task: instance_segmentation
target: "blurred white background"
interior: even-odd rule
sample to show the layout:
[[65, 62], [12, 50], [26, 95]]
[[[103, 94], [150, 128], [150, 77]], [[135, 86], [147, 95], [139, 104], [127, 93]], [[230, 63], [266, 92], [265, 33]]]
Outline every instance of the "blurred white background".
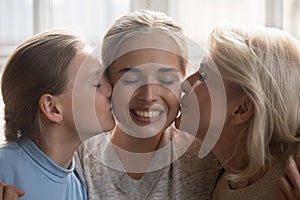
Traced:
[[[147, 8], [164, 12], [181, 24], [187, 37], [191, 39], [198, 45], [204, 45], [209, 33], [215, 25], [222, 23], [229, 22], [252, 24], [257, 24], [269, 26], [273, 26], [283, 29], [300, 38], [300, 0], [86, 0], [86, 1], [74, 0], [0, 0], [0, 72], [7, 58], [7, 57], [16, 46], [27, 38], [36, 33], [53, 28], [70, 28], [80, 32], [87, 38], [91, 45], [99, 45], [105, 32], [113, 22], [115, 20], [130, 11], [142, 8]], [[3, 131], [3, 104], [1, 94], [0, 96], [0, 141], [4, 140]], [[198, 59], [197, 48], [191, 47], [190, 53], [194, 60]]]

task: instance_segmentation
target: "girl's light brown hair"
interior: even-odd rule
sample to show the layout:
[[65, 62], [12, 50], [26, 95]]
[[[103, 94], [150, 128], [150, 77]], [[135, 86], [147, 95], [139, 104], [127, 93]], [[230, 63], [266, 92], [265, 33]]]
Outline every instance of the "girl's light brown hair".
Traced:
[[51, 30], [36, 35], [30, 38], [17, 47], [15, 51], [10, 56], [5, 66], [1, 81], [2, 94], [4, 103], [5, 137], [7, 141], [17, 141], [21, 134], [37, 138], [44, 138], [44, 132], [42, 116], [39, 107], [39, 100], [42, 95], [46, 93], [53, 95], [58, 95], [63, 92], [68, 81], [69, 65], [70, 62], [77, 52], [81, 51], [85, 46], [84, 40], [70, 32], [61, 30]]

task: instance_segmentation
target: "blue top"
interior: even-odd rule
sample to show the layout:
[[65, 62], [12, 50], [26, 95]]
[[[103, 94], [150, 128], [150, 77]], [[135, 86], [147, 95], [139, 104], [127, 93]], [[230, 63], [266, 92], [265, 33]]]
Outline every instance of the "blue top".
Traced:
[[25, 191], [25, 195], [19, 199], [22, 200], [86, 200], [87, 198], [86, 191], [82, 183], [74, 172], [75, 162], [73, 161], [69, 169], [66, 169], [61, 167], [55, 163], [48, 157], [28, 138], [25, 137], [16, 142], [9, 142], [6, 144], [0, 146], [0, 180], [7, 184], [12, 184], [17, 188]]

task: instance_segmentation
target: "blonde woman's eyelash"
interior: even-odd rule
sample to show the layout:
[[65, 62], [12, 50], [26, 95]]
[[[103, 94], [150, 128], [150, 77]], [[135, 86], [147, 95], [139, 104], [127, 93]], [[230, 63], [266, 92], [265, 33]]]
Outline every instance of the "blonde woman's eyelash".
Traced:
[[204, 81], [207, 79], [207, 76], [205, 72], [204, 71], [200, 72], [200, 70], [204, 70], [202, 69], [207, 67], [207, 63], [205, 62], [201, 62], [200, 65], [198, 72], [199, 72], [199, 80], [203, 82]]
[[199, 80], [203, 82], [204, 81], [207, 79], [206, 73], [205, 72], [201, 72], [201, 74], [199, 71]]

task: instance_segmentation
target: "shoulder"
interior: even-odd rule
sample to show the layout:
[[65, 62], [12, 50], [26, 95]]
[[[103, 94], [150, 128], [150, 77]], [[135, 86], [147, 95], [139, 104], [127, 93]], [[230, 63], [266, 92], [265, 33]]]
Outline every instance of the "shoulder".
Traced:
[[83, 142], [83, 143], [77, 150], [74, 155], [75, 159], [76, 167], [76, 169], [78, 173], [83, 175], [84, 174], [96, 172], [98, 173], [103, 170], [103, 169], [104, 168], [99, 166], [103, 166], [104, 161], [111, 155], [110, 151], [112, 147], [111, 148], [110, 139], [110, 133], [103, 133], [101, 134], [93, 137]]
[[76, 162], [83, 162], [86, 158], [90, 159], [95, 155], [93, 154], [98, 154], [102, 152], [106, 147], [110, 141], [109, 133], [102, 133], [86, 140], [78, 147], [74, 155], [75, 155], [75, 158]]
[[24, 157], [26, 157], [24, 154], [24, 152], [20, 146], [15, 142], [8, 142], [8, 143], [0, 145], [0, 180], [4, 181], [8, 182], [6, 181], [12, 180], [9, 178], [17, 175], [15, 173], [17, 168], [20, 168], [24, 165], [22, 165]]
[[22, 149], [21, 148], [18, 144], [17, 142], [6, 142], [8, 143], [1, 144], [0, 147], [0, 160], [5, 159], [10, 159], [15, 158], [18, 154], [22, 153]]
[[182, 156], [177, 159], [173, 164], [174, 176], [175, 184], [174, 182], [174, 187], [176, 187], [176, 190], [182, 190], [180, 195], [187, 197], [192, 194], [200, 199], [210, 199], [217, 180], [222, 168], [216, 158], [211, 153], [203, 158], [199, 158], [199, 153], [201, 146], [201, 141], [197, 138], [191, 135], [181, 131], [176, 130], [174, 134], [178, 134], [179, 138], [179, 142], [184, 141], [188, 146]]

